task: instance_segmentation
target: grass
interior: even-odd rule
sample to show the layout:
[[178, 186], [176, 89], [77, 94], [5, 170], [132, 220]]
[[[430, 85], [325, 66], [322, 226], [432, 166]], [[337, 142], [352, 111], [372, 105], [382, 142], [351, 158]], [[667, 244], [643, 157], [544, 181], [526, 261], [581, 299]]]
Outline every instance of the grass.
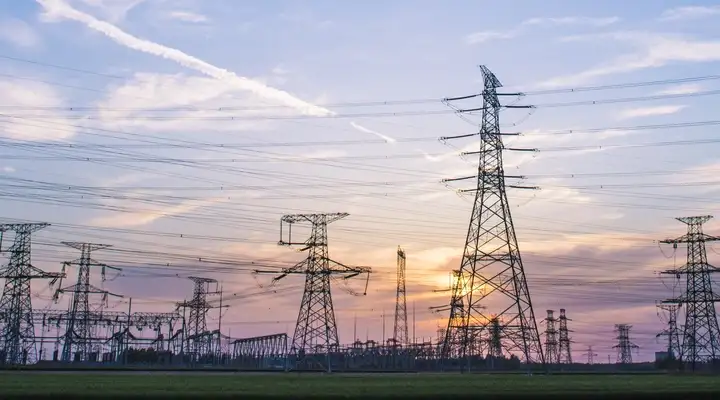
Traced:
[[617, 394], [654, 394], [659, 398], [672, 393], [720, 393], [720, 377], [711, 376], [629, 375], [603, 375], [559, 376], [424, 374], [339, 374], [335, 375], [230, 373], [226, 374], [200, 373], [111, 373], [35, 372], [0, 372], [0, 395], [31, 395], [36, 394], [109, 396], [116, 395], [138, 394], [184, 396], [215, 395], [294, 396], [308, 396], [325, 395], [349, 397], [400, 396], [426, 397], [436, 395], [513, 395], [596, 394], [608, 395]]

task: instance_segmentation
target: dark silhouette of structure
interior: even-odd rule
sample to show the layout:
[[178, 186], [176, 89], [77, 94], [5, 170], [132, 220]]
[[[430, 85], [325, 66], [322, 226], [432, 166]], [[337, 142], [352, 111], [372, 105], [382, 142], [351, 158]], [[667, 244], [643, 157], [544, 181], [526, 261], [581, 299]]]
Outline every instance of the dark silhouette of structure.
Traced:
[[688, 226], [687, 233], [679, 238], [664, 240], [660, 243], [672, 244], [676, 249], [678, 244], [683, 243], [687, 244], [687, 261], [685, 265], [677, 269], [665, 271], [662, 273], [686, 277], [686, 287], [684, 292], [679, 298], [669, 299], [664, 302], [670, 304], [683, 304], [685, 312], [685, 322], [683, 330], [680, 358], [684, 364], [689, 364], [693, 370], [700, 364], [715, 362], [720, 358], [720, 331], [716, 314], [715, 303], [720, 302], [720, 297], [713, 290], [711, 274], [719, 272], [720, 270], [708, 263], [705, 243], [713, 241], [719, 241], [720, 237], [712, 236], [703, 233], [702, 225], [713, 217], [709, 215], [677, 218], [677, 220], [684, 223]]
[[104, 281], [106, 269], [121, 270], [105, 264], [99, 263], [91, 258], [91, 253], [96, 250], [112, 247], [109, 245], [88, 243], [62, 242], [67, 246], [80, 250], [81, 254], [80, 258], [73, 261], [63, 262], [63, 269], [69, 266], [77, 266], [77, 280], [74, 285], [56, 290], [55, 298], [56, 300], [61, 293], [72, 293], [72, 297], [67, 318], [67, 328], [61, 357], [61, 361], [90, 361], [89, 357], [92, 352], [93, 336], [92, 330], [96, 319], [91, 314], [90, 295], [101, 295], [104, 304], [109, 296], [123, 297], [95, 287], [90, 281], [90, 267], [100, 267], [102, 271], [102, 277]]
[[406, 257], [405, 253], [400, 246], [398, 246], [397, 255], [397, 278], [396, 301], [395, 311], [394, 332], [393, 338], [395, 343], [403, 345], [409, 344], [407, 315], [406, 292], [406, 280], [405, 276], [406, 272]]
[[679, 304], [658, 304], [657, 306], [660, 310], [664, 311], [666, 315], [660, 318], [664, 318], [667, 326], [664, 330], [656, 335], [657, 338], [662, 337], [667, 337], [667, 349], [668, 357], [675, 360], [679, 359], [680, 353], [680, 345], [679, 330], [677, 324], [677, 317], [680, 306]]
[[[331, 292], [331, 278], [337, 276], [345, 280], [366, 273], [365, 296], [371, 269], [366, 267], [350, 267], [329, 258], [328, 246], [327, 225], [348, 216], [346, 212], [331, 214], [304, 214], [284, 215], [281, 220], [281, 239], [279, 244], [288, 246], [299, 245], [303, 246], [301, 251], [307, 251], [308, 255], [304, 260], [292, 267], [283, 269], [280, 275], [273, 278], [273, 284], [290, 274], [302, 274], [306, 276], [304, 292], [290, 351], [292, 355], [296, 355], [299, 368], [305, 363], [304, 356], [312, 354], [326, 354], [325, 360], [314, 356], [308, 364], [319, 364], [324, 369], [331, 370], [329, 354], [339, 346], [339, 342]], [[292, 225], [300, 222], [307, 222], [311, 224], [311, 232], [309, 238], [301, 242], [292, 242]], [[288, 224], [288, 241], [283, 241], [282, 230], [283, 223]], [[255, 273], [277, 273], [277, 271], [264, 271], [256, 270]]]
[[593, 352], [592, 346], [588, 346], [588, 347], [585, 353], [583, 353], [587, 358], [587, 362], [589, 365], [593, 365], [594, 361], [594, 357], [598, 356], [598, 354]]
[[632, 326], [627, 324], [616, 324], [615, 328], [617, 335], [618, 344], [614, 346], [618, 353], [617, 362], [621, 364], [632, 364], [632, 350], [640, 348], [630, 341], [630, 331]]
[[15, 232], [14, 244], [9, 248], [10, 256], [8, 262], [2, 269], [0, 277], [5, 279], [5, 283], [0, 301], [0, 322], [2, 326], [0, 332], [0, 363], [15, 365], [33, 363], [37, 359], [35, 340], [35, 334], [31, 296], [31, 280], [36, 279], [50, 279], [51, 286], [65, 275], [61, 273], [51, 273], [45, 272], [33, 266], [31, 262], [31, 234], [48, 226], [48, 223], [29, 223], [25, 224], [0, 224], [0, 251], [2, 244], [2, 238], [6, 232]]
[[[191, 300], [178, 303], [177, 308], [182, 308], [185, 325], [183, 331], [185, 332], [184, 345], [184, 353], [190, 355], [191, 361], [197, 361], [211, 353], [211, 349], [214, 341], [208, 331], [207, 326], [207, 316], [209, 309], [214, 308], [208, 301], [208, 296], [216, 295], [220, 294], [218, 281], [214, 279], [194, 276], [188, 278], [194, 283], [193, 296]], [[187, 311], [189, 311], [189, 316], [185, 320]]]
[[569, 332], [572, 332], [568, 328], [567, 323], [569, 319], [566, 316], [565, 309], [560, 309], [559, 326], [559, 341], [558, 339], [559, 346], [558, 359], [558, 363], [563, 364], [572, 364], [571, 340], [569, 336]]
[[547, 310], [545, 337], [545, 359], [548, 364], [559, 364], [558, 341], [558, 333], [556, 328], [557, 320], [554, 316], [554, 310]]
[[[538, 331], [506, 192], [506, 188], [537, 189], [533, 187], [506, 184], [506, 180], [523, 177], [505, 175], [503, 165], [503, 150], [531, 151], [535, 149], [517, 149], [504, 147], [502, 137], [507, 134], [499, 130], [499, 113], [502, 108], [530, 108], [530, 106], [502, 106], [498, 96], [515, 95], [498, 93], [497, 89], [503, 85], [486, 66], [480, 66], [484, 81], [482, 94], [446, 99], [445, 103], [456, 109], [458, 113], [482, 111], [482, 122], [478, 133], [440, 138], [444, 140], [478, 136], [481, 140], [480, 149], [463, 155], [477, 155], [479, 159], [478, 171], [476, 176], [444, 180], [448, 182], [469, 179], [475, 180], [475, 187], [461, 192], [475, 192], [475, 198], [460, 268], [459, 282], [452, 294], [450, 301], [450, 314], [441, 352], [443, 363], [452, 358], [473, 358], [474, 341], [492, 344], [486, 348], [489, 355], [496, 353], [498, 338], [505, 357], [517, 353], [528, 363], [545, 363]], [[482, 96], [483, 104], [480, 108], [461, 109], [451, 106], [450, 102]], [[486, 305], [491, 304], [494, 312], [492, 316], [479, 307], [481, 303]]]

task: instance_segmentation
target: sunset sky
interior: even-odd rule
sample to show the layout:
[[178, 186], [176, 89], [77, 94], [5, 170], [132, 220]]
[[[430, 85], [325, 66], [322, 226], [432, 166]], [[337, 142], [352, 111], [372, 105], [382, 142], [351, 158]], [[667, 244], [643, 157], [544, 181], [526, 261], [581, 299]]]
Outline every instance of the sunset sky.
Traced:
[[[114, 245], [93, 255], [95, 259], [124, 269], [99, 285], [126, 297], [109, 301], [113, 309], [125, 310], [130, 296], [135, 310], [168, 311], [193, 292], [188, 276], [208, 276], [221, 281], [229, 309], [223, 312], [223, 332], [237, 338], [292, 331], [302, 294], [302, 276], [286, 276], [271, 292], [262, 288], [274, 275], [252, 276], [254, 268], [277, 269], [298, 263], [304, 255], [279, 245], [279, 220], [285, 213], [348, 212], [351, 216], [329, 225], [330, 257], [342, 263], [373, 267], [367, 297], [348, 294], [364, 288], [362, 279], [332, 288], [341, 343], [352, 343], [355, 329], [360, 340], [392, 337], [397, 245], [407, 252], [408, 312], [418, 340], [434, 337], [448, 315], [430, 312], [429, 307], [448, 304], [449, 274], [459, 266], [473, 198], [456, 192], [472, 182], [440, 183], [442, 179], [476, 174], [477, 159], [458, 155], [478, 148], [477, 137], [443, 143], [437, 138], [476, 132], [480, 115], [457, 116], [440, 99], [478, 93], [483, 81], [477, 65], [486, 65], [498, 76], [507, 93], [524, 92], [526, 96], [502, 98], [508, 103], [537, 106], [533, 109], [505, 110], [500, 114], [503, 131], [523, 133], [506, 141], [510, 148], [538, 148], [538, 152], [505, 153], [506, 174], [526, 176], [508, 183], [540, 187], [539, 191], [507, 190], [539, 329], [547, 309], [567, 309], [575, 359], [584, 361], [583, 350], [591, 344], [600, 361], [615, 360], [613, 324], [632, 323], [631, 340], [640, 346], [636, 360], [651, 360], [665, 345], [654, 336], [665, 327], [654, 302], [681, 294], [672, 277], [660, 277], [656, 272], [683, 265], [686, 251], [656, 241], [682, 235], [687, 228], [674, 217], [719, 214], [718, 147], [720, 76], [720, 7], [711, 2], [519, 1], [514, 2], [397, 0], [393, 1], [72, 0], [0, 1], [0, 216], [5, 222], [32, 221], [52, 223], [33, 237], [33, 264], [50, 272], [79, 255], [60, 241], [84, 241]], [[46, 282], [34, 281], [34, 308], [54, 307]], [[720, 264], [720, 243], [708, 248], [710, 262]], [[705, 226], [706, 233], [720, 235], [720, 218]], [[217, 310], [212, 310], [207, 324], [217, 326]], [[480, 108], [479, 100], [467, 100], [461, 105]]]

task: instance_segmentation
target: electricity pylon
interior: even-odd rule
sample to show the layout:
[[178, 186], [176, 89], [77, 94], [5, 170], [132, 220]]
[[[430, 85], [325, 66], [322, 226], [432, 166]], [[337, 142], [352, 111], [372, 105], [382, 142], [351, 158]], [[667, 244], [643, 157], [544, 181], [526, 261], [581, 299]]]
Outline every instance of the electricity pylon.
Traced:
[[558, 339], [559, 346], [558, 359], [558, 363], [563, 364], [572, 364], [572, 354], [570, 345], [572, 341], [569, 336], [569, 332], [572, 332], [568, 328], [567, 323], [569, 320], [566, 316], [565, 309], [560, 309], [559, 324], [559, 341]]
[[[667, 316], [666, 320], [667, 326], [664, 330], [656, 335], [656, 338], [663, 336], [667, 337], [667, 350], [669, 358], [677, 360], [680, 354], [680, 347], [679, 330], [677, 324], [677, 317], [680, 306], [679, 304], [658, 304], [657, 307], [666, 312]], [[660, 316], [659, 311], [658, 314]]]
[[[278, 244], [288, 246], [299, 245], [304, 246], [299, 250], [308, 252], [307, 258], [292, 267], [283, 269], [279, 275], [273, 278], [273, 284], [290, 274], [302, 274], [306, 277], [305, 286], [291, 347], [291, 353], [298, 355], [298, 364], [302, 362], [305, 354], [325, 354], [329, 357], [330, 352], [338, 349], [339, 342], [331, 292], [331, 278], [338, 276], [345, 280], [366, 273], [365, 296], [371, 270], [367, 267], [353, 267], [342, 264], [329, 258], [328, 246], [327, 225], [348, 216], [347, 212], [332, 214], [296, 214], [283, 216], [281, 220], [281, 238]], [[292, 223], [307, 222], [311, 224], [311, 235], [304, 241], [295, 243], [292, 239]], [[283, 222], [288, 224], [288, 241], [284, 240], [282, 233]], [[324, 361], [328, 365], [322, 366], [323, 360], [313, 359], [325, 369], [331, 370], [330, 359]], [[277, 273], [277, 271], [266, 271], [256, 270], [255, 273]]]
[[212, 307], [206, 298], [211, 295], [220, 295], [219, 285], [216, 279], [192, 276], [187, 278], [194, 282], [193, 296], [191, 300], [178, 303], [177, 308], [183, 308], [183, 318], [185, 315], [185, 310], [189, 310], [189, 317], [184, 327], [184, 331], [186, 335], [184, 344], [193, 361], [198, 361], [201, 357], [206, 356], [210, 353], [211, 344], [204, 336], [207, 331], [207, 313]]
[[587, 362], [589, 365], [593, 365], [594, 361], [594, 357], [598, 356], [598, 354], [593, 352], [592, 346], [588, 346], [588, 347], [585, 353], [583, 353], [587, 358]]
[[406, 255], [400, 246], [398, 246], [397, 255], [397, 279], [396, 300], [394, 330], [394, 342], [406, 346], [409, 342], [407, 316], [406, 293], [406, 280], [405, 276], [406, 270]]
[[618, 340], [618, 344], [612, 347], [618, 350], [618, 355], [617, 362], [621, 364], [632, 364], [632, 350], [640, 348], [636, 344], [632, 343], [630, 339], [630, 330], [632, 326], [627, 324], [618, 324], [614, 326], [618, 336], [615, 338]]
[[554, 310], [547, 310], [547, 316], [545, 320], [546, 324], [545, 337], [545, 353], [544, 353], [546, 362], [550, 364], [555, 364], [559, 363], [558, 343], [556, 326], [557, 320], [554, 316]]
[[680, 356], [683, 363], [689, 363], [694, 371], [696, 364], [712, 362], [720, 359], [720, 331], [716, 314], [715, 303], [720, 302], [720, 296], [713, 292], [711, 274], [719, 272], [720, 270], [708, 263], [705, 243], [720, 240], [720, 237], [707, 235], [703, 233], [702, 225], [713, 217], [708, 215], [678, 218], [676, 219], [688, 225], [687, 234], [675, 239], [668, 239], [660, 242], [671, 244], [676, 248], [679, 243], [687, 243], [687, 263], [680, 268], [661, 272], [678, 276], [686, 275], [686, 288], [684, 293], [678, 298], [666, 300], [664, 303], [685, 305], [685, 319]]
[[65, 275], [61, 273], [51, 273], [45, 272], [33, 266], [31, 262], [31, 234], [48, 226], [48, 223], [30, 223], [26, 224], [0, 224], [0, 251], [2, 243], [2, 237], [5, 232], [15, 231], [14, 244], [9, 248], [10, 256], [7, 265], [3, 266], [0, 278], [5, 278], [5, 283], [0, 301], [0, 322], [2, 326], [0, 333], [0, 362], [13, 365], [34, 363], [36, 359], [35, 332], [33, 322], [33, 312], [31, 298], [31, 279], [50, 279], [51, 286]]
[[123, 297], [120, 295], [114, 294], [96, 287], [90, 283], [90, 267], [100, 267], [103, 281], [105, 277], [106, 268], [120, 271], [120, 269], [96, 261], [91, 258], [92, 251], [112, 247], [109, 245], [88, 243], [62, 242], [67, 246], [77, 249], [81, 251], [81, 258], [63, 263], [63, 272], [67, 266], [73, 265], [78, 267], [78, 275], [76, 284], [65, 288], [58, 289], [55, 294], [56, 301], [60, 294], [67, 293], [73, 294], [69, 309], [68, 319], [61, 359], [66, 362], [74, 361], [74, 357], [78, 357], [78, 361], [88, 361], [89, 354], [91, 353], [93, 320], [91, 316], [90, 303], [89, 299], [91, 294], [102, 295], [103, 304], [107, 302], [108, 296]]
[[[480, 66], [484, 81], [482, 94], [446, 99], [445, 103], [481, 96], [483, 100], [483, 107], [468, 109], [455, 109], [459, 113], [482, 110], [482, 122], [478, 133], [458, 136], [440, 138], [444, 140], [480, 136], [480, 150], [461, 154], [479, 156], [477, 176], [443, 180], [447, 182], [472, 179], [476, 182], [475, 188], [461, 191], [476, 193], [460, 268], [462, 286], [458, 286], [451, 296], [450, 305], [462, 305], [463, 311], [452, 308], [441, 353], [443, 363], [455, 353], [461, 357], [468, 357], [468, 351], [472, 346], [472, 336], [475, 331], [482, 331], [487, 342], [496, 343], [498, 336], [505, 356], [518, 353], [526, 363], [545, 363], [539, 335], [505, 188], [537, 189], [533, 187], [506, 184], [506, 179], [520, 179], [524, 177], [505, 175], [503, 165], [503, 150], [530, 151], [536, 150], [505, 148], [501, 136], [514, 134], [502, 133], [499, 128], [499, 113], [502, 108], [531, 108], [531, 106], [501, 106], [498, 96], [519, 94], [496, 93], [502, 85], [492, 72], [484, 66]], [[478, 307], [481, 302], [491, 309], [493, 318]], [[490, 346], [491, 353], [498, 350]]]

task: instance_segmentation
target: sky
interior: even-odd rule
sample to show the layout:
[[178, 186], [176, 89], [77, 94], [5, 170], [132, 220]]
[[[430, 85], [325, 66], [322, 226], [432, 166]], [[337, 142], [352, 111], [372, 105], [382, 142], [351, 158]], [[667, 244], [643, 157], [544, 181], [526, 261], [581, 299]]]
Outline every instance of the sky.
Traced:
[[[165, 312], [192, 295], [190, 276], [207, 276], [222, 282], [226, 308], [222, 313], [222, 331], [235, 338], [292, 331], [302, 294], [302, 276], [292, 275], [267, 289], [273, 275], [251, 274], [255, 268], [275, 270], [298, 263], [304, 255], [279, 245], [279, 220], [284, 214], [348, 212], [350, 216], [329, 225], [330, 258], [346, 264], [373, 267], [366, 296], [362, 279], [332, 287], [341, 343], [392, 337], [397, 246], [407, 252], [407, 297], [412, 335], [419, 341], [434, 337], [447, 317], [428, 308], [449, 303], [449, 274], [459, 266], [473, 199], [456, 191], [468, 182], [440, 182], [476, 173], [477, 160], [459, 153], [478, 149], [477, 137], [441, 142], [439, 137], [476, 133], [480, 115], [458, 115], [440, 99], [478, 93], [483, 82], [478, 65], [488, 66], [503, 84], [505, 102], [536, 107], [501, 112], [501, 130], [522, 133], [505, 141], [508, 147], [538, 150], [531, 152], [505, 152], [505, 173], [526, 177], [510, 183], [541, 188], [534, 190], [507, 190], [539, 329], [547, 309], [567, 309], [575, 360], [591, 345], [601, 361], [616, 358], [614, 323], [632, 323], [631, 339], [639, 346], [636, 360], [651, 360], [665, 345], [654, 336], [665, 327], [655, 302], [682, 293], [677, 282], [656, 272], [682, 266], [686, 252], [656, 241], [683, 235], [686, 227], [674, 217], [715, 214], [719, 204], [717, 121], [720, 55], [720, 6], [710, 1], [623, 2], [521, 1], [506, 4], [453, 0], [442, 2], [399, 0], [393, 2], [134, 0], [0, 0], [0, 216], [5, 222], [35, 221], [53, 224], [33, 236], [33, 263], [48, 271], [59, 271], [61, 262], [79, 256], [61, 241], [84, 241], [114, 245], [93, 255], [96, 260], [123, 268], [96, 284], [125, 297], [110, 299], [108, 308], [125, 310], [131, 297], [134, 310]], [[34, 281], [34, 308], [64, 308], [65, 296], [55, 305], [46, 282]], [[720, 244], [708, 249], [710, 262], [720, 263]], [[705, 224], [706, 233], [720, 234], [718, 219]], [[481, 107], [475, 98], [453, 106]], [[218, 310], [211, 310], [208, 325], [217, 324]]]

